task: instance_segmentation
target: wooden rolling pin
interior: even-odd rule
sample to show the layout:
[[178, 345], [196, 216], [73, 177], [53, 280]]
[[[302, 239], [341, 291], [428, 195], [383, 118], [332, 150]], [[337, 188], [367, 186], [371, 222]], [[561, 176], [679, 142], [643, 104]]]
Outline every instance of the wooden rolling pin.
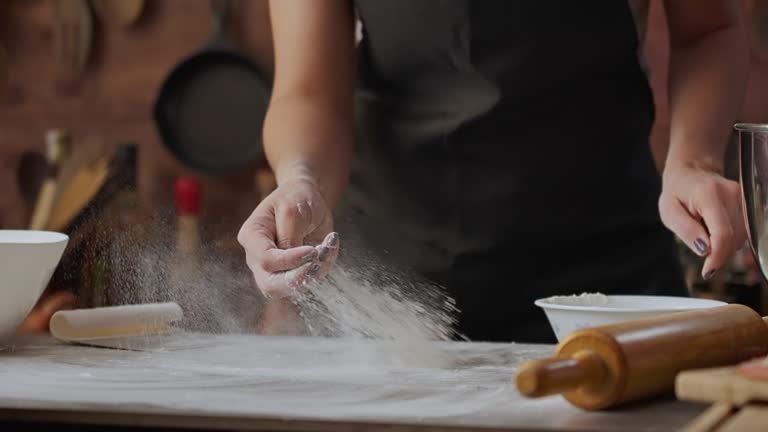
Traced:
[[730, 365], [768, 354], [768, 318], [761, 318], [754, 310], [742, 305], [728, 305], [707, 309], [674, 313], [653, 318], [579, 330], [570, 335], [557, 346], [555, 358], [527, 362], [519, 368], [516, 377], [516, 385], [522, 395], [532, 398], [561, 394], [573, 405], [589, 410], [606, 409], [623, 403], [664, 394], [673, 390], [676, 375], [683, 370]]

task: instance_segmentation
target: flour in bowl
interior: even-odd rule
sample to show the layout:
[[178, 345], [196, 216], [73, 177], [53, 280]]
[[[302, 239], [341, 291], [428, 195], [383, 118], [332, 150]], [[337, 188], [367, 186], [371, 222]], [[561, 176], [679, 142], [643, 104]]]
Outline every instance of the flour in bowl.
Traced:
[[601, 293], [583, 293], [578, 295], [562, 296], [555, 296], [547, 298], [547, 303], [572, 306], [607, 306], [609, 302], [609, 297]]

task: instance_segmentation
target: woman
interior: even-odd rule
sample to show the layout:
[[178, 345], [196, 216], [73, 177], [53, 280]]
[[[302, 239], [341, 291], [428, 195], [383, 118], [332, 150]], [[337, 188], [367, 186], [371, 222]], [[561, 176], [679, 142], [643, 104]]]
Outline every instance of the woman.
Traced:
[[[266, 153], [280, 185], [243, 224], [239, 238], [260, 289], [269, 297], [281, 297], [332, 269], [340, 239], [332, 233], [336, 208], [359, 226], [367, 244], [447, 287], [461, 309], [459, 330], [472, 340], [550, 342], [553, 336], [542, 312], [532, 305], [535, 298], [584, 292], [686, 295], [672, 232], [705, 259], [702, 273], [710, 278], [744, 240], [737, 184], [722, 177], [724, 149], [743, 96], [747, 73], [747, 56], [738, 3], [720, 0], [665, 0], [671, 42], [670, 79], [671, 141], [663, 175], [657, 173], [648, 142], [655, 111], [648, 81], [638, 57], [647, 3], [615, 1], [399, 0], [282, 0], [270, 2], [277, 75], [264, 133]], [[362, 43], [354, 50], [354, 11], [363, 25]]]

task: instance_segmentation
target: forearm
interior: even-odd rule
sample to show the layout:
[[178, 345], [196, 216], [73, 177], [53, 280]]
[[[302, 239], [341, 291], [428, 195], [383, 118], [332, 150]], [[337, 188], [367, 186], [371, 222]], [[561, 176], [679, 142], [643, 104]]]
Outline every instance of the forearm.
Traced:
[[749, 58], [742, 29], [734, 24], [717, 30], [680, 46], [672, 48], [670, 55], [670, 83], [669, 87], [670, 127], [670, 146], [665, 167], [665, 173], [682, 165], [699, 167], [722, 172], [724, 155], [732, 125], [740, 111], [748, 77]]
[[353, 147], [353, 120], [351, 94], [348, 102], [335, 106], [330, 102], [333, 98], [325, 96], [317, 96], [286, 94], [273, 98], [266, 120], [264, 136], [267, 157], [279, 184], [291, 179], [302, 178], [316, 182], [320, 191], [331, 208], [337, 204], [344, 191], [348, 178]]

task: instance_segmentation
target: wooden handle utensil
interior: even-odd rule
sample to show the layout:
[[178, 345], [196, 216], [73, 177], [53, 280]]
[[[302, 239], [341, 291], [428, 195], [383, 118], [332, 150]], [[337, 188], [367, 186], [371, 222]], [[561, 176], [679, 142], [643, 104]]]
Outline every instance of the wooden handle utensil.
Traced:
[[145, 0], [91, 0], [92, 5], [100, 19], [106, 22], [114, 22], [124, 27], [132, 26], [139, 18], [144, 8]]
[[69, 71], [79, 74], [86, 67], [91, 50], [93, 30], [93, 21], [87, 0], [58, 0], [54, 2], [56, 21], [54, 29], [54, 48], [58, 59]]
[[66, 134], [62, 131], [53, 129], [46, 134], [46, 152], [47, 170], [46, 177], [37, 196], [37, 200], [34, 209], [29, 225], [29, 229], [34, 230], [43, 230], [47, 227], [57, 192], [59, 176], [59, 169], [67, 147], [66, 140]]
[[603, 409], [624, 403], [673, 391], [676, 375], [683, 370], [729, 365], [768, 354], [768, 325], [755, 311], [743, 305], [728, 305], [707, 309], [674, 313], [658, 317], [580, 330], [570, 335], [558, 345], [554, 358], [532, 361], [524, 364], [519, 368], [516, 378], [517, 388], [523, 396], [534, 398], [562, 393], [571, 404], [589, 410]]

